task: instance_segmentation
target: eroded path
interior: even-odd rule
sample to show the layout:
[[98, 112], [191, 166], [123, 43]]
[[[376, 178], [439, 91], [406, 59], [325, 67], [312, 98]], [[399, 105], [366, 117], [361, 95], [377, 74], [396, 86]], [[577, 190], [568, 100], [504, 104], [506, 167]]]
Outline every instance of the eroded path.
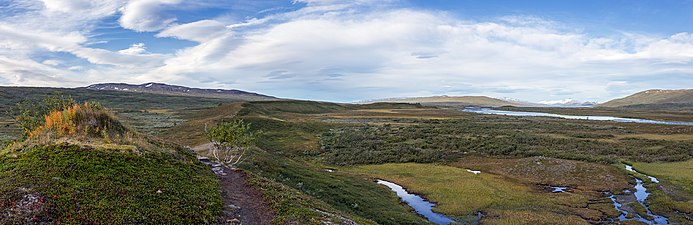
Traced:
[[[224, 203], [224, 208], [218, 224], [245, 225], [265, 225], [270, 224], [274, 218], [274, 214], [268, 203], [264, 199], [261, 191], [247, 184], [247, 174], [241, 170], [231, 169], [212, 162], [209, 158], [198, 155], [198, 159], [205, 164], [209, 165], [220, 180], [221, 196]], [[192, 149], [196, 154], [204, 153], [212, 147], [210, 143], [197, 146]]]
[[225, 205], [221, 224], [263, 225], [270, 224], [275, 215], [268, 204], [266, 203], [261, 192], [246, 183], [247, 176], [243, 171], [224, 168], [224, 173], [216, 175], [219, 176], [222, 193], [222, 197]]

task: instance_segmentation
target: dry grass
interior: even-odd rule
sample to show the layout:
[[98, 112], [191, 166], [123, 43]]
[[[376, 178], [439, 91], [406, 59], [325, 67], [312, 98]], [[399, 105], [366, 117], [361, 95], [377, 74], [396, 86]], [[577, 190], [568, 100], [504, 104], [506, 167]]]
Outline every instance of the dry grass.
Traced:
[[484, 224], [497, 225], [508, 225], [531, 224], [544, 224], [577, 225], [584, 225], [591, 224], [577, 216], [573, 215], [565, 216], [567, 215], [559, 215], [554, 213], [548, 212], [527, 211], [507, 210], [499, 210], [497, 211], [492, 211], [482, 220]]
[[372, 119], [377, 118], [387, 118], [391, 119], [404, 118], [429, 119], [445, 119], [466, 118], [470, 117], [470, 114], [457, 110], [449, 109], [420, 108], [422, 109], [373, 109], [351, 110], [347, 110], [330, 113], [323, 115], [329, 118], [368, 118]]
[[429, 97], [418, 97], [406, 98], [388, 99], [373, 101], [376, 102], [403, 103], [417, 103], [435, 105], [449, 105], [453, 104], [458, 105], [465, 105], [488, 106], [522, 106], [527, 105], [522, 103], [511, 102], [484, 96], [431, 96]]
[[186, 117], [187, 122], [178, 125], [163, 132], [158, 136], [166, 140], [183, 145], [195, 146], [209, 142], [204, 135], [204, 130], [205, 124], [211, 125], [222, 120], [233, 118], [241, 108], [242, 103], [231, 103], [229, 104], [223, 104], [217, 107], [210, 109], [198, 110], [187, 112]]
[[29, 138], [38, 136], [42, 134], [53, 132], [60, 136], [73, 136], [77, 135], [92, 136], [102, 136], [109, 143], [109, 134], [115, 133], [120, 134], [124, 133], [126, 129], [123, 125], [118, 122], [111, 113], [103, 109], [99, 106], [91, 105], [86, 102], [83, 104], [75, 104], [63, 110], [53, 111], [45, 116], [45, 123], [30, 133]]
[[88, 103], [82, 104], [75, 104], [62, 110], [53, 111], [46, 115], [44, 124], [38, 127], [30, 133], [29, 138], [23, 142], [15, 142], [2, 151], [8, 153], [18, 152], [36, 146], [43, 146], [64, 143], [82, 147], [83, 148], [114, 152], [142, 154], [143, 152], [164, 151], [162, 152], [175, 153], [173, 146], [143, 135], [123, 125], [115, 118], [111, 112], [97, 105]]
[[563, 186], [568, 186], [572, 188], [587, 191], [601, 192], [606, 191], [617, 191], [628, 187], [628, 178], [619, 170], [613, 166], [579, 161], [550, 158], [545, 157], [515, 158], [494, 158], [488, 157], [468, 156], [457, 162], [450, 164], [456, 167], [487, 171], [491, 173], [513, 178], [531, 184], [539, 184]]
[[653, 140], [660, 140], [679, 141], [693, 141], [693, 135], [691, 134], [670, 134], [666, 135], [660, 134], [626, 134], [624, 135], [617, 135], [616, 137], [619, 139], [631, 138], [635, 138]]

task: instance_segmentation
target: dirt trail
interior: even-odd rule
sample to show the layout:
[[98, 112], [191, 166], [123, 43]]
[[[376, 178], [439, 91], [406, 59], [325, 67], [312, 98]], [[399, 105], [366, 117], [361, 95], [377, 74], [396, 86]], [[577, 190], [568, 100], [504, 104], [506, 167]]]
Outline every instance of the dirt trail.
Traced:
[[265, 201], [260, 191], [246, 184], [246, 175], [243, 171], [224, 168], [225, 174], [218, 175], [222, 191], [222, 196], [224, 203], [224, 209], [221, 224], [265, 225], [270, 224], [275, 215], [269, 206]]
[[[264, 200], [262, 192], [246, 183], [247, 175], [241, 170], [233, 170], [215, 163], [205, 156], [198, 155], [198, 159], [205, 164], [209, 165], [219, 179], [221, 188], [221, 196], [224, 203], [224, 208], [218, 224], [245, 225], [269, 225], [274, 218], [274, 214], [268, 203]], [[191, 148], [198, 154], [205, 152], [212, 147], [211, 143], [207, 143]]]

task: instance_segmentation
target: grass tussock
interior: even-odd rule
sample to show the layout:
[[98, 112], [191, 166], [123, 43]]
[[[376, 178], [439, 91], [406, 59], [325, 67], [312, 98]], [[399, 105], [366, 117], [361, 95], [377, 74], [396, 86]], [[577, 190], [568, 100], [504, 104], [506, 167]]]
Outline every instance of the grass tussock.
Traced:
[[107, 142], [110, 135], [122, 135], [128, 131], [122, 124], [115, 119], [113, 115], [97, 104], [85, 102], [84, 104], [74, 104], [62, 110], [56, 110], [51, 112], [45, 116], [45, 121], [42, 126], [37, 127], [34, 131], [30, 132], [29, 138], [36, 137], [48, 133], [53, 133], [62, 136], [74, 136], [79, 135], [89, 137], [103, 137]]
[[123, 152], [131, 152], [140, 154], [145, 151], [165, 151], [176, 154], [171, 150], [175, 145], [168, 144], [151, 137], [142, 134], [124, 125], [114, 116], [112, 112], [97, 103], [86, 102], [82, 104], [74, 104], [48, 112], [33, 130], [30, 131], [26, 140], [21, 142], [12, 142], [1, 152], [6, 153], [18, 152], [36, 146], [42, 146], [63, 143], [68, 143], [96, 149]]

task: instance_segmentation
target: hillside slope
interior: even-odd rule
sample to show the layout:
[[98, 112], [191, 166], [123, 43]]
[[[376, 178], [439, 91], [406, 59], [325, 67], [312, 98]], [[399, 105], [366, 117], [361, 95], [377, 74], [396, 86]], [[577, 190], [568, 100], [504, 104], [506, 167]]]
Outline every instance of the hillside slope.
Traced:
[[277, 98], [270, 96], [249, 92], [238, 90], [216, 89], [210, 89], [192, 88], [183, 86], [171, 85], [160, 83], [147, 83], [138, 85], [121, 83], [103, 83], [99, 84], [93, 84], [83, 88], [87, 90], [95, 90], [99, 91], [103, 90], [128, 92], [149, 93], [158, 94], [186, 96], [213, 98], [218, 98], [247, 101], [259, 101], [276, 100]]
[[442, 95], [444, 96], [417, 97], [407, 98], [395, 98], [376, 100], [365, 101], [359, 103], [376, 103], [380, 102], [399, 103], [410, 103], [414, 104], [418, 103], [423, 105], [444, 106], [479, 106], [486, 107], [509, 106], [528, 106], [528, 104], [520, 102], [507, 101], [499, 99], [483, 96], [448, 96]]
[[679, 90], [659, 90], [655, 89], [636, 93], [626, 97], [609, 101], [598, 105], [601, 107], [646, 107], [650, 106], [669, 107], [693, 107], [693, 89]]
[[138, 133], [120, 123], [107, 111], [97, 105], [83, 104], [56, 110], [45, 116], [45, 122], [30, 133], [27, 140], [13, 144], [0, 151], [0, 224], [146, 224], [155, 221], [162, 224], [204, 224], [215, 223], [223, 205], [219, 191], [219, 182], [210, 169], [198, 161], [192, 152], [180, 147], [163, 143]]

